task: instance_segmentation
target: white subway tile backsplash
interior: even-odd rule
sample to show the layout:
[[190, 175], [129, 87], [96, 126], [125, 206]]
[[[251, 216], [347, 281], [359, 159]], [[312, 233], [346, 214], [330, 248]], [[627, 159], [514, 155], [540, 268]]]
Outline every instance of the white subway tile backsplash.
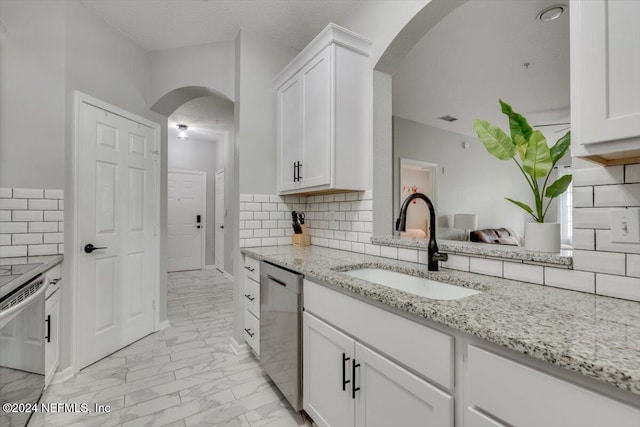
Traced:
[[58, 251], [58, 244], [42, 244], [40, 245], [28, 245], [28, 256], [52, 255], [56, 255]]
[[545, 267], [545, 274], [544, 279], [545, 285], [583, 292], [594, 293], [595, 291], [595, 273], [565, 269], [554, 268], [550, 267]]
[[626, 276], [636, 277], [640, 278], [640, 255], [627, 254], [626, 259]]
[[365, 253], [371, 255], [380, 256], [381, 250], [381, 246], [377, 245], [369, 244], [364, 244], [365, 246]]
[[[448, 254], [448, 260], [441, 265], [445, 268], [463, 271], [469, 271], [470, 267], [470, 257], [466, 256], [462, 256], [453, 254]], [[428, 262], [427, 255], [427, 251], [421, 251], [421, 255], [425, 257], [419, 260], [420, 263], [427, 264]]]
[[473, 272], [493, 276], [502, 277], [503, 271], [503, 265], [502, 261], [486, 259], [472, 257], [470, 260], [470, 271]]
[[50, 221], [56, 221], [56, 222], [65, 220], [64, 219], [64, 215], [63, 211], [44, 211], [44, 220], [45, 222]]
[[12, 189], [10, 188], [0, 188], [0, 198], [9, 198], [9, 199], [13, 197], [12, 194]]
[[58, 210], [59, 205], [58, 200], [40, 199], [30, 199], [28, 205], [30, 210]]
[[47, 199], [56, 199], [63, 200], [64, 198], [64, 190], [46, 189], [44, 191], [44, 198]]
[[503, 277], [505, 278], [539, 284], [544, 284], [544, 267], [541, 266], [531, 265], [520, 263], [509, 262], [505, 261], [503, 264], [504, 271], [503, 272]]
[[44, 196], [44, 189], [21, 189], [13, 188], [13, 198], [18, 199], [42, 199]]
[[12, 219], [12, 213], [13, 212], [9, 211], [0, 210], [0, 222], [10, 222]]
[[593, 207], [593, 186], [587, 186], [585, 187], [577, 187], [573, 189], [573, 207]]
[[12, 244], [17, 245], [39, 244], [43, 244], [43, 237], [42, 233], [31, 233], [27, 234], [12, 234]]
[[264, 203], [265, 202], [270, 202], [270, 195], [260, 194], [254, 194], [253, 197], [253, 201], [256, 202]]
[[253, 202], [253, 194], [240, 194], [239, 201], [242, 202]]
[[0, 246], [8, 246], [12, 245], [12, 235], [10, 234], [0, 234]]
[[595, 230], [591, 229], [573, 229], [573, 240], [572, 244], [574, 249], [593, 250], [595, 249]]
[[[0, 233], [6, 234], [13, 233], [26, 233], [28, 229], [27, 222], [0, 222]], [[56, 226], [56, 232], [57, 230], [57, 224]]]
[[24, 221], [28, 222], [35, 221], [43, 221], [43, 211], [27, 211], [14, 210], [12, 213], [12, 221]]
[[398, 249], [398, 253], [397, 255], [399, 260], [407, 261], [417, 263], [418, 261], [418, 251], [413, 249], [399, 248]]
[[631, 253], [640, 254], [640, 244], [624, 243], [611, 243], [611, 230], [596, 230], [596, 251], [616, 252]]
[[640, 181], [640, 163], [635, 163], [637, 164], [631, 164], [625, 165], [625, 183], [639, 183]]
[[608, 252], [587, 251], [579, 250], [574, 250], [573, 257], [573, 265], [575, 270], [624, 275], [626, 267], [625, 264], [625, 254]]
[[640, 279], [633, 277], [626, 277], [614, 275], [600, 274], [596, 274], [596, 294], [627, 299], [640, 302]]
[[624, 183], [624, 166], [620, 165], [621, 166], [603, 167], [597, 166], [576, 168], [572, 173], [574, 186], [600, 185]]
[[[58, 232], [58, 222], [31, 222], [27, 224], [29, 233], [38, 232]], [[26, 232], [26, 230], [22, 232]]]
[[25, 245], [21, 246], [0, 246], [0, 258], [7, 257], [22, 257], [27, 256], [28, 251], [27, 250], [28, 247]]
[[640, 183], [632, 184], [610, 185], [594, 187], [594, 206], [599, 207], [619, 207], [640, 206]]
[[0, 210], [24, 210], [28, 209], [28, 199], [0, 199]]
[[382, 246], [380, 249], [380, 256], [387, 258], [397, 259], [398, 255], [398, 249], [394, 247]]
[[350, 251], [352, 251], [352, 249], [351, 242], [342, 240], [340, 240], [339, 243], [339, 247], [337, 247], [341, 250]]
[[603, 208], [573, 208], [573, 228], [576, 229], [588, 228], [595, 229], [610, 229], [611, 220], [610, 219], [610, 210]]

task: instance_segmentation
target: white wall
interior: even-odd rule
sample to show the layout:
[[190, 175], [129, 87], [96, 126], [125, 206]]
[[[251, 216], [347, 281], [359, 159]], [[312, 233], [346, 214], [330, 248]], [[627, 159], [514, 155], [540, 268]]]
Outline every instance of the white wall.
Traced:
[[[399, 209], [399, 192], [395, 183], [399, 183], [399, 158], [406, 158], [439, 164], [437, 207], [437, 216], [448, 216], [451, 226], [454, 213], [478, 213], [478, 229], [506, 227], [512, 228], [519, 236], [523, 236], [525, 222], [530, 222], [530, 216], [521, 209], [504, 199], [509, 197], [532, 205], [533, 200], [530, 189], [521, 173], [512, 161], [500, 161], [488, 153], [482, 143], [477, 139], [432, 127], [408, 120], [394, 117], [394, 210], [396, 217]], [[548, 221], [554, 221], [556, 210], [553, 205], [548, 211]], [[465, 141], [470, 145], [463, 151], [461, 141]]]
[[27, 1], [16, 2], [2, 1], [0, 5], [0, 17], [6, 24], [6, 32], [0, 41], [0, 187], [63, 189], [64, 185], [65, 166], [65, 12], [63, 3]]
[[177, 129], [169, 129], [168, 152], [168, 169], [180, 169], [206, 172], [206, 212], [205, 261], [206, 265], [214, 265], [215, 255], [215, 174], [221, 167], [222, 160], [220, 159], [219, 148], [225, 141], [220, 141], [220, 137], [212, 138], [208, 140], [200, 140], [190, 137], [188, 141], [177, 140]]
[[167, 49], [150, 52], [150, 100], [152, 105], [160, 98], [172, 90], [188, 86], [201, 86], [211, 88], [233, 101], [234, 97], [234, 40], [173, 49]]

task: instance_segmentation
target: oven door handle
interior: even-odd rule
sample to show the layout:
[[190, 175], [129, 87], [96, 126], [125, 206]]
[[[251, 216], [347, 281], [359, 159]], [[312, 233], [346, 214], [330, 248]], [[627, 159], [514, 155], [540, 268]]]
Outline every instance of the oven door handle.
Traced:
[[[3, 325], [7, 323], [8, 319], [5, 323], [5, 319], [12, 318], [19, 312], [24, 308], [30, 304], [44, 293], [47, 287], [48, 283], [45, 283], [45, 278], [39, 279], [39, 281], [43, 282], [42, 286], [34, 293], [19, 303], [5, 310], [0, 312], [0, 320]], [[33, 286], [31, 284], [26, 286]]]

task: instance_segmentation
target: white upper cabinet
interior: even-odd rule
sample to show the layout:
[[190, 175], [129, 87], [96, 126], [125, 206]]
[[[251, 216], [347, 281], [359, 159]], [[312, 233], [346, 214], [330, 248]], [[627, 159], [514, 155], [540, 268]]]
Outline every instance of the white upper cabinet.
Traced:
[[372, 42], [334, 24], [330, 24], [276, 77], [278, 122], [278, 194], [310, 193], [331, 190], [366, 190], [366, 160], [364, 155], [367, 135], [367, 102], [372, 80], [372, 70], [366, 64]]
[[572, 154], [606, 164], [627, 163], [640, 159], [640, 2], [636, 0], [571, 0], [571, 78]]

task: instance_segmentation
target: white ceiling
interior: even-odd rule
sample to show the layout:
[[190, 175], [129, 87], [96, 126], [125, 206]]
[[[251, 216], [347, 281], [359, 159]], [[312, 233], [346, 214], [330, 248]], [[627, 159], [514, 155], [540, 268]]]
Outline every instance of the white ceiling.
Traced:
[[[472, 0], [459, 7], [430, 30], [405, 58], [393, 77], [393, 107], [394, 115], [440, 128], [476, 137], [472, 122], [476, 118], [482, 118], [506, 128], [508, 122], [500, 112], [499, 97], [511, 104], [515, 110], [524, 114], [532, 124], [569, 121], [570, 90], [569, 83], [569, 13], [550, 23], [542, 23], [536, 20], [537, 13], [548, 5], [557, 4], [559, 0]], [[563, 128], [540, 128], [554, 143], [562, 134], [553, 132]], [[449, 123], [436, 119], [445, 115], [457, 117], [458, 121]], [[527, 62], [531, 63], [528, 70], [522, 65]]]
[[236, 0], [81, 0], [100, 17], [147, 50], [156, 50], [181, 47], [234, 39], [241, 28], [262, 34], [289, 46], [300, 50], [307, 44], [331, 21], [341, 25], [368, 8], [374, 7], [376, 3], [401, 2], [415, 2], [416, 0]]
[[221, 133], [232, 129], [234, 125], [234, 107], [232, 102], [216, 96], [208, 96], [192, 100], [184, 104], [180, 107], [172, 114], [168, 117], [168, 126], [171, 133], [177, 133], [177, 124], [185, 124], [189, 126], [188, 131], [189, 138], [200, 140], [217, 140]]

